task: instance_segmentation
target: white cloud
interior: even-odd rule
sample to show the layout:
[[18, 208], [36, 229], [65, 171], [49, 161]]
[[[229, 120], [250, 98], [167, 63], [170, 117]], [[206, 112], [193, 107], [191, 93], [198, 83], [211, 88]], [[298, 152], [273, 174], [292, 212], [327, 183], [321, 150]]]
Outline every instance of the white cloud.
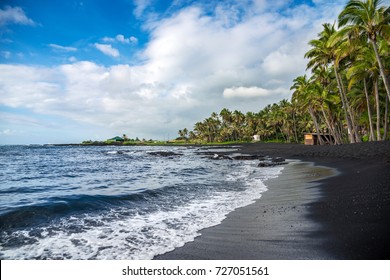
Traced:
[[303, 48], [293, 49], [287, 50], [282, 48], [270, 53], [265, 57], [262, 65], [264, 72], [275, 77], [279, 76], [288, 75], [295, 72], [298, 69], [306, 69], [306, 61], [302, 59], [304, 52], [298, 51], [301, 50], [305, 50], [304, 45]]
[[68, 58], [68, 61], [73, 63], [77, 61], [77, 58], [73, 56], [72, 56]]
[[132, 36], [130, 36], [128, 40], [129, 40], [131, 44], [137, 44], [138, 43], [138, 39], [136, 37]]
[[135, 8], [133, 12], [136, 17], [139, 18], [143, 15], [144, 11], [151, 5], [151, 0], [134, 0]]
[[[184, 114], [196, 103], [187, 98], [189, 88], [185, 85], [169, 85], [145, 82], [148, 72], [141, 67], [131, 67], [127, 65], [118, 65], [110, 67], [103, 67], [91, 62], [83, 61], [72, 64], [69, 64], [51, 68], [15, 65], [0, 65], [0, 72], [6, 74], [0, 76], [1, 93], [0, 98], [0, 104], [14, 108], [23, 107], [40, 114], [61, 116], [75, 121], [104, 126], [107, 130], [115, 129], [149, 138], [153, 136], [163, 137], [164, 130], [176, 131], [176, 127], [184, 126], [186, 117], [182, 118], [177, 115]], [[21, 78], [24, 83], [19, 83]]]
[[280, 96], [284, 94], [288, 94], [289, 90], [284, 88], [268, 89], [252, 86], [254, 87], [244, 87], [240, 86], [242, 87], [236, 87], [228, 88], [224, 89], [223, 94], [224, 98], [255, 98], [272, 96], [274, 94], [278, 96]]
[[15, 7], [5, 6], [5, 8], [4, 9], [0, 9], [0, 26], [11, 24], [31, 25], [32, 26], [36, 25], [36, 23], [31, 19], [27, 17], [23, 9], [19, 7]]
[[124, 35], [120, 34], [118, 34], [115, 38], [117, 41], [125, 44], [136, 44], [138, 43], [138, 39], [136, 37], [132, 36], [128, 37], [130, 38], [125, 38]]
[[113, 43], [117, 40], [114, 38], [109, 37], [106, 37], [102, 38], [102, 41], [108, 43]]
[[48, 46], [52, 48], [53, 50], [67, 52], [76, 52], [77, 50], [77, 48], [73, 47], [57, 45], [58, 44], [49, 44]]
[[[223, 107], [244, 111], [258, 111], [268, 104], [289, 97], [289, 91], [293, 78], [305, 72], [306, 64], [303, 54], [308, 50], [307, 42], [319, 32], [330, 8], [328, 1], [325, 11], [304, 6], [302, 13], [294, 12], [294, 8], [285, 8], [283, 15], [278, 15], [270, 6], [270, 2], [258, 0], [256, 9], [252, 6], [240, 11], [234, 19], [229, 21], [227, 7], [220, 6], [218, 15], [207, 13], [200, 4], [183, 9], [162, 20], [148, 21], [144, 27], [149, 33], [150, 41], [139, 54], [142, 65], [115, 65], [108, 67], [91, 62], [71, 60], [72, 63], [55, 67], [44, 67], [0, 64], [0, 104], [12, 107], [26, 107], [35, 112], [62, 116], [72, 120], [101, 126], [105, 128], [142, 137], [163, 139], [167, 133], [174, 137], [178, 129], [185, 127], [191, 128], [194, 123], [208, 116], [214, 111], [219, 112]], [[110, 43], [131, 43], [131, 39], [119, 34], [114, 38], [106, 37], [102, 39], [106, 44], [93, 44], [98, 50], [109, 56], [117, 57], [121, 54]], [[333, 6], [332, 13], [336, 13], [341, 6]], [[139, 0], [139, 13], [145, 9]], [[85, 140], [89, 136], [81, 136]]]
[[269, 96], [271, 93], [271, 91], [263, 88], [257, 87], [234, 87], [232, 88], [228, 88], [224, 89], [223, 94], [224, 98], [249, 98], [260, 97]]
[[4, 59], [9, 59], [11, 57], [12, 53], [9, 51], [1, 51], [0, 53], [2, 57], [6, 58]]
[[119, 33], [116, 37], [115, 36], [116, 40], [122, 43], [128, 43], [130, 42], [129, 39], [125, 38], [124, 35], [120, 34]]
[[[41, 121], [33, 117], [28, 116], [19, 114], [13, 113], [0, 112], [0, 119], [2, 120], [3, 124], [14, 125], [27, 125], [32, 128], [37, 127], [52, 127], [53, 125], [48, 124]], [[10, 135], [16, 132], [15, 130], [11, 129], [3, 129], [3, 134]], [[8, 134], [7, 133], [8, 130]]]
[[120, 55], [120, 54], [118, 50], [119, 49], [113, 48], [111, 44], [103, 44], [95, 43], [94, 46], [100, 51], [104, 54], [110, 56], [115, 57], [119, 57]]
[[5, 129], [2, 131], [0, 131], [0, 135], [4, 135], [9, 136], [15, 134], [15, 132], [13, 130], [9, 129]]
[[110, 37], [106, 37], [102, 38], [102, 41], [108, 43], [112, 43], [119, 42], [123, 44], [130, 44], [135, 45], [138, 43], [138, 39], [136, 37], [132, 36], [131, 36], [128, 38], [121, 34], [117, 34], [115, 38]]

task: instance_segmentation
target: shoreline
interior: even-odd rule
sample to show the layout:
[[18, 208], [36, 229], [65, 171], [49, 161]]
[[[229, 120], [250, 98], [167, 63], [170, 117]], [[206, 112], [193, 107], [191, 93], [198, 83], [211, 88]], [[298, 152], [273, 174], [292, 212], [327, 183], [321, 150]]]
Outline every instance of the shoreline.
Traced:
[[196, 237], [194, 241], [165, 254], [153, 258], [158, 260], [219, 259], [328, 259], [332, 258], [326, 252], [320, 249], [317, 243], [318, 239], [314, 239], [310, 236], [320, 228], [319, 224], [304, 217], [308, 215], [309, 204], [321, 195], [315, 187], [318, 183], [316, 181], [334, 176], [338, 171], [330, 168], [315, 166], [311, 163], [294, 160], [284, 167], [281, 174], [276, 178], [270, 179], [265, 182], [268, 190], [262, 194], [261, 198], [247, 206], [239, 208], [230, 213], [220, 224], [200, 231], [201, 235]]
[[[201, 231], [201, 236], [179, 248], [165, 254], [156, 256], [155, 259], [278, 259], [286, 260], [299, 259], [368, 259], [375, 260], [390, 259], [390, 176], [390, 141], [334, 146], [307, 146], [296, 144], [254, 144], [242, 145], [239, 152], [245, 154], [262, 154], [300, 160], [313, 163], [313, 169], [322, 166], [338, 171], [338, 175], [325, 178], [306, 178], [302, 188], [302, 177], [297, 181], [296, 174], [287, 174], [292, 167], [287, 164], [282, 175], [266, 182], [269, 190], [255, 203], [231, 212], [221, 224]], [[286, 185], [291, 187], [288, 191]]]

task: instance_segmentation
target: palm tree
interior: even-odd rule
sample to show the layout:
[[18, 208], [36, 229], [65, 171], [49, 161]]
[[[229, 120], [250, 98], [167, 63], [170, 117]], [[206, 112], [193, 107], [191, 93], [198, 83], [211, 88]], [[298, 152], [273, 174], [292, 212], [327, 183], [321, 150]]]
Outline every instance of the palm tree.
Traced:
[[183, 139], [187, 142], [188, 138], [188, 129], [186, 128], [182, 129], [184, 130], [179, 130], [178, 133], [180, 138]]
[[242, 140], [242, 135], [243, 129], [245, 126], [245, 120], [246, 122], [245, 116], [243, 113], [237, 110], [235, 110], [232, 115], [233, 119], [233, 124], [232, 122], [233, 128], [233, 137], [234, 141], [241, 140]]
[[291, 139], [294, 134], [294, 116], [295, 112], [294, 108], [290, 102], [285, 99], [283, 99], [278, 103], [279, 109], [279, 115], [282, 119], [281, 120], [281, 130], [284, 135], [286, 135], [286, 140], [289, 144], [291, 141]]
[[348, 128], [349, 132], [350, 142], [354, 143], [358, 140], [355, 133], [356, 129], [354, 124], [353, 115], [350, 108], [349, 102], [346, 95], [345, 90], [343, 83], [341, 74], [339, 72], [339, 63], [341, 59], [339, 49], [341, 42], [335, 43], [334, 37], [337, 32], [334, 25], [327, 23], [322, 25], [324, 28], [322, 32], [318, 34], [320, 38], [310, 41], [309, 43], [313, 48], [306, 53], [304, 57], [310, 59], [308, 63], [307, 67], [315, 70], [319, 67], [325, 67], [332, 64], [338, 86], [340, 96], [342, 101], [344, 113]]
[[378, 38], [382, 37], [389, 42], [390, 36], [390, 7], [384, 7], [386, 6], [379, 7], [381, 0], [350, 0], [339, 16], [339, 27], [345, 26], [348, 24], [352, 24], [345, 29], [349, 30], [351, 35], [355, 34], [358, 36], [362, 35], [367, 36], [373, 48], [379, 67], [381, 76], [384, 82], [384, 83], [388, 97], [390, 98], [390, 87], [388, 79], [387, 79], [384, 66], [378, 50]]
[[[342, 138], [341, 134], [337, 128], [339, 126], [338, 119], [335, 115], [339, 110], [340, 98], [335, 92], [338, 90], [335, 90], [336, 87], [333, 81], [335, 77], [334, 76], [333, 71], [331, 67], [326, 67], [322, 66], [314, 70], [311, 79], [312, 82], [316, 88], [315, 92], [317, 93], [316, 96], [319, 107], [323, 116], [323, 119], [327, 126], [330, 133], [333, 137], [335, 144], [342, 144]], [[328, 142], [333, 142], [331, 138]]]
[[304, 76], [300, 76], [293, 80], [294, 83], [290, 90], [294, 90], [292, 98], [294, 102], [300, 104], [302, 110], [307, 109], [312, 119], [319, 141], [320, 145], [323, 145], [324, 143], [320, 133], [321, 132], [317, 117], [315, 113], [315, 110], [312, 97], [313, 91], [313, 84], [308, 80], [306, 75], [302, 75]]
[[256, 115], [252, 112], [247, 112], [245, 116], [246, 121], [246, 125], [244, 131], [244, 138], [248, 140], [252, 139], [253, 135], [257, 134], [258, 124], [258, 119]]
[[189, 138], [191, 141], [195, 141], [197, 137], [196, 136], [195, 132], [193, 131], [189, 131], [189, 132], [188, 136], [189, 134]]
[[201, 141], [207, 141], [207, 138], [205, 138], [206, 133], [205, 132], [205, 126], [203, 122], [196, 122], [194, 126], [194, 134], [197, 136], [195, 137]]
[[[350, 88], [357, 83], [363, 81], [363, 88], [366, 98], [367, 107], [370, 126], [370, 138], [375, 141], [376, 140], [381, 140], [380, 131], [380, 106], [378, 84], [378, 80], [380, 75], [380, 71], [377, 63], [375, 54], [372, 48], [362, 47], [351, 66], [347, 72], [347, 77], [349, 80], [349, 88]], [[370, 100], [368, 94], [368, 80], [372, 81], [374, 94], [375, 98], [376, 114], [377, 121], [376, 124], [377, 136], [375, 137], [373, 130], [372, 113], [371, 115]]]
[[257, 113], [258, 123], [257, 129], [257, 133], [263, 141], [269, 139], [269, 137], [273, 135], [274, 134], [272, 129], [269, 125], [269, 121], [270, 117], [269, 116], [271, 108], [271, 105], [267, 105], [267, 106]]

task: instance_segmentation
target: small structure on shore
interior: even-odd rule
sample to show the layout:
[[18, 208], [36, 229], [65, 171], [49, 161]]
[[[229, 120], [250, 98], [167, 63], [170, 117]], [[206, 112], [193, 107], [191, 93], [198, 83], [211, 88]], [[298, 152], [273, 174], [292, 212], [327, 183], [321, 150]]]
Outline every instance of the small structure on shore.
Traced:
[[253, 135], [253, 141], [260, 141], [260, 135]]
[[[319, 145], [320, 143], [320, 141], [317, 133], [308, 133], [304, 134], [304, 144], [307, 145]], [[332, 135], [328, 134], [319, 134], [320, 137], [324, 144], [332, 144], [334, 141], [334, 139]]]
[[110, 139], [107, 140], [110, 141], [123, 142], [124, 140], [124, 139], [118, 136], [114, 137]]

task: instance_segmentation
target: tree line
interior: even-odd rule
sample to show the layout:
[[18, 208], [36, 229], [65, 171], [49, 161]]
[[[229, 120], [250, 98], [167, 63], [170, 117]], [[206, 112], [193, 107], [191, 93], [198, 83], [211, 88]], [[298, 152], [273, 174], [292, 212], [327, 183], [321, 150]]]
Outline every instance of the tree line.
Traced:
[[355, 143], [363, 141], [379, 141], [389, 139], [390, 58], [390, 8], [381, 4], [380, 0], [350, 0], [339, 15], [336, 24], [325, 23], [321, 32], [314, 39], [309, 42], [310, 49], [305, 55], [308, 61], [306, 70], [310, 70], [310, 75], [303, 75], [295, 78], [291, 87], [292, 93], [292, 100], [284, 100], [266, 107], [257, 113], [249, 112], [245, 114], [237, 110], [231, 111], [225, 108], [218, 114], [214, 112], [211, 116], [202, 121], [195, 124], [193, 130], [183, 129], [179, 131], [180, 139], [195, 142], [251, 141], [254, 134], [258, 135], [261, 141], [302, 142], [304, 133], [311, 132], [317, 133], [320, 144], [328, 143], [332, 144]]

